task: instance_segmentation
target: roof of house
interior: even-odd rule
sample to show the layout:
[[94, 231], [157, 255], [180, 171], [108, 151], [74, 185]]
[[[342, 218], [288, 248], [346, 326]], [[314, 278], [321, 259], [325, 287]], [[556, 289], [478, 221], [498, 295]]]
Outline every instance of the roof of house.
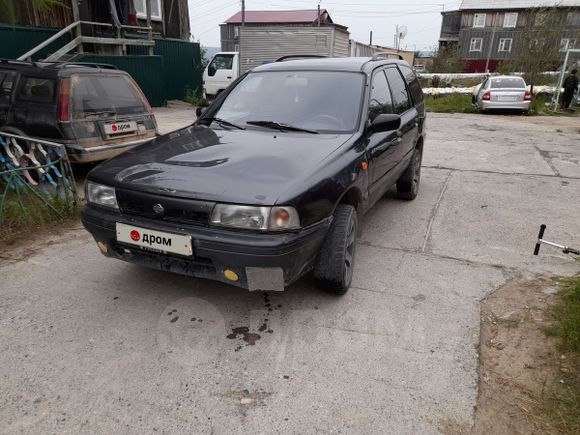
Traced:
[[463, 0], [459, 10], [481, 10], [522, 9], [548, 7], [580, 7], [580, 0]]
[[[283, 10], [277, 11], [273, 10], [269, 11], [245, 11], [245, 22], [250, 24], [283, 23], [314, 23], [318, 18], [318, 9], [312, 9], [310, 10]], [[227, 24], [232, 24], [241, 23], [241, 10], [224, 22]], [[321, 22], [326, 23], [333, 23], [326, 9], [320, 9]]]

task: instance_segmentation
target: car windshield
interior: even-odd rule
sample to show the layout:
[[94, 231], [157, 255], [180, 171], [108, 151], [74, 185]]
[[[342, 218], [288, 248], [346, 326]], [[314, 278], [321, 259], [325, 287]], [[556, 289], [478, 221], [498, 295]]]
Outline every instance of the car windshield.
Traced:
[[97, 114], [108, 114], [125, 115], [145, 113], [147, 110], [139, 93], [129, 78], [124, 75], [80, 75], [76, 74], [71, 77], [72, 91], [71, 107], [74, 119], [82, 119]]
[[526, 86], [525, 82], [522, 78], [516, 77], [504, 77], [500, 78], [491, 78], [491, 88], [497, 89], [502, 88], [520, 88], [524, 89]]
[[363, 89], [364, 77], [362, 73], [318, 71], [276, 71], [250, 73], [232, 91], [226, 98], [219, 110], [214, 116], [238, 125], [248, 126], [248, 122], [256, 128], [276, 128], [275, 123], [318, 132], [349, 132], [355, 130], [359, 117]]

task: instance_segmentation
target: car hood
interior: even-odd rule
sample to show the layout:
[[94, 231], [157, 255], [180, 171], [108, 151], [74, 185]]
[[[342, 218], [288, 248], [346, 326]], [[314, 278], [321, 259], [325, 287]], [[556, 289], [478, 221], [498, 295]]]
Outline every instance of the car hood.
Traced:
[[325, 134], [315, 135], [306, 133], [251, 130], [220, 130], [194, 125], [159, 137], [154, 140], [101, 164], [90, 173], [89, 179], [120, 188], [170, 196], [235, 203], [273, 205], [286, 190], [297, 182], [307, 179], [325, 159], [349, 139], [353, 134]]

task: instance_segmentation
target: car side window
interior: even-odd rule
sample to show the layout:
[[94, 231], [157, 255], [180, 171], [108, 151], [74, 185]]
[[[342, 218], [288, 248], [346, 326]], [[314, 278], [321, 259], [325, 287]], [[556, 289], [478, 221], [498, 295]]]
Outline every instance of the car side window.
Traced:
[[372, 78], [369, 107], [369, 119], [372, 120], [380, 114], [389, 114], [393, 113], [393, 108], [391, 94], [383, 69], [375, 73]]
[[417, 104], [423, 101], [423, 92], [417, 76], [413, 70], [409, 67], [404, 65], [400, 65], [399, 67], [402, 73], [409, 88], [414, 104]]
[[55, 85], [55, 81], [50, 79], [37, 78], [33, 77], [23, 77], [19, 83], [17, 94], [16, 96], [18, 100], [34, 102], [52, 102], [54, 97]]
[[409, 96], [405, 82], [399, 71], [396, 67], [386, 68], [385, 71], [392, 94], [394, 112], [400, 115], [411, 108]]
[[216, 55], [211, 62], [208, 68], [208, 76], [214, 76], [218, 70], [233, 70], [233, 55]]

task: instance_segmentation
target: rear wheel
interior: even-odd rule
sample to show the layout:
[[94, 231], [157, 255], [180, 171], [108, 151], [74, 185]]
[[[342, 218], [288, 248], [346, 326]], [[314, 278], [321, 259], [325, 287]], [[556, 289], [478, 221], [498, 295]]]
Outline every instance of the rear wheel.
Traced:
[[406, 200], [414, 200], [417, 196], [419, 191], [421, 175], [422, 149], [421, 147], [416, 147], [414, 151], [409, 165], [396, 183], [398, 198]]
[[318, 287], [323, 290], [334, 294], [341, 295], [346, 293], [351, 285], [353, 274], [356, 250], [357, 229], [358, 225], [356, 209], [352, 205], [340, 204], [335, 211], [333, 221], [318, 256], [314, 271], [314, 275]]

